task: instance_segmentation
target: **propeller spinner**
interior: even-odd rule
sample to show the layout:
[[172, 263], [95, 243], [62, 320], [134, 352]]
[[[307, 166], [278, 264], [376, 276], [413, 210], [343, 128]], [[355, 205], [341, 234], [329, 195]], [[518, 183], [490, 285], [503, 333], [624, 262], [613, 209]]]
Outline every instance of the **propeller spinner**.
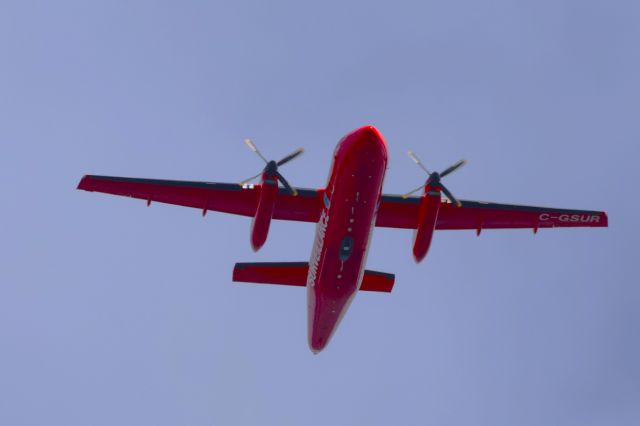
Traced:
[[261, 172], [256, 175], [242, 181], [239, 185], [243, 185], [259, 177], [265, 173], [269, 176], [276, 177], [291, 194], [295, 196], [299, 194], [278, 171], [279, 166], [283, 165], [294, 159], [303, 153], [305, 149], [300, 148], [278, 161], [271, 160], [267, 160], [258, 149], [254, 143], [249, 139], [245, 139], [244, 141], [247, 146], [263, 160], [267, 164]]
[[441, 172], [431, 172], [427, 169], [416, 155], [412, 151], [408, 151], [409, 157], [421, 168], [426, 172], [429, 176], [424, 184], [401, 196], [406, 199], [412, 194], [422, 189], [424, 186], [429, 185], [432, 187], [441, 189], [442, 191], [448, 199], [459, 207], [462, 205], [460, 201], [456, 199], [450, 191], [442, 183], [440, 179], [450, 174], [465, 164], [466, 160], [461, 160], [457, 162]]

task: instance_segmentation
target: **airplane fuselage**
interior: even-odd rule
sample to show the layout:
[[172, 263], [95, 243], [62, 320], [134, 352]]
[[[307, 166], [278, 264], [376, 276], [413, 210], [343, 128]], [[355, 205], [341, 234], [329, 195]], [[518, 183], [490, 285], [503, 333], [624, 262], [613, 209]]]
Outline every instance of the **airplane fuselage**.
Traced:
[[324, 197], [324, 205], [317, 227], [310, 260], [307, 281], [308, 319], [308, 336], [310, 349], [316, 353], [322, 350], [327, 344], [358, 290], [362, 282], [367, 252], [381, 198], [381, 192], [387, 164], [387, 149], [383, 137], [373, 126], [364, 126], [345, 136], [336, 147], [332, 168]]

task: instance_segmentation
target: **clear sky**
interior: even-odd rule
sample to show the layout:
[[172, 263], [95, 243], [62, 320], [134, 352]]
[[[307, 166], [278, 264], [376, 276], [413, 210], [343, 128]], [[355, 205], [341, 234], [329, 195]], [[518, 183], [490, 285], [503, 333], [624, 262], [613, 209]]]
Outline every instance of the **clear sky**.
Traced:
[[[640, 285], [637, 272], [640, 109], [640, 7], [638, 1], [422, 1], [418, 2], [334, 1], [1, 1], [0, 9], [0, 425], [492, 425], [640, 425]], [[157, 178], [236, 182], [258, 172], [263, 164], [241, 142], [250, 136], [268, 157], [278, 158], [302, 145], [306, 154], [281, 170], [291, 183], [303, 187], [323, 187], [334, 147], [341, 135], [364, 124], [376, 125], [389, 141], [390, 161], [384, 192], [401, 193], [418, 186], [426, 177], [405, 155], [412, 148], [431, 169], [442, 169], [462, 157], [470, 163], [445, 181], [459, 198], [608, 211], [611, 228], [527, 231], [439, 232], [425, 261], [417, 266], [411, 257], [411, 231], [376, 229], [367, 267], [397, 274], [393, 294], [359, 294], [327, 349], [315, 357], [306, 345], [305, 291], [299, 288], [231, 284], [231, 270], [236, 261], [308, 261], [314, 228], [311, 224], [274, 222], [267, 245], [255, 255], [248, 244], [250, 219], [211, 213], [204, 219], [194, 210], [74, 190], [84, 173]]]

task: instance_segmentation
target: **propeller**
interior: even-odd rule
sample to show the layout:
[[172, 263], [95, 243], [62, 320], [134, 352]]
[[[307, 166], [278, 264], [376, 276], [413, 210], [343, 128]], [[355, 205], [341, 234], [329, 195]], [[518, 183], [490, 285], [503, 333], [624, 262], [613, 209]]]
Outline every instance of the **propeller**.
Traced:
[[254, 143], [249, 139], [245, 139], [244, 141], [247, 146], [263, 160], [266, 164], [265, 168], [259, 173], [239, 183], [243, 185], [259, 177], [264, 173], [267, 173], [267, 175], [276, 177], [292, 195], [297, 196], [298, 193], [279, 172], [278, 168], [294, 159], [303, 153], [305, 149], [300, 148], [286, 156], [277, 162], [273, 160], [267, 160], [258, 149]]
[[450, 191], [442, 184], [441, 179], [455, 171], [467, 162], [464, 160], [460, 160], [441, 172], [430, 172], [412, 151], [408, 151], [409, 157], [422, 169], [429, 175], [427, 181], [422, 185], [403, 195], [402, 198], [407, 198], [412, 194], [422, 189], [425, 185], [429, 185], [435, 188], [439, 188], [451, 202], [455, 204], [459, 207], [462, 205], [460, 201], [456, 199]]

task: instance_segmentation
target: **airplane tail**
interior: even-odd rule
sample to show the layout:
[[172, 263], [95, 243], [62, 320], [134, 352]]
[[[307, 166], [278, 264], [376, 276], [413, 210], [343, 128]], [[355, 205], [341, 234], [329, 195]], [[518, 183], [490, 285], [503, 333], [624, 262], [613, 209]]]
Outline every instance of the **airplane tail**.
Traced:
[[[233, 272], [233, 281], [266, 284], [274, 284], [296, 286], [306, 286], [306, 282], [308, 273], [308, 262], [264, 262], [262, 263], [236, 263]], [[362, 283], [360, 290], [364, 291], [391, 292], [395, 281], [395, 275], [387, 273], [369, 270], [365, 270]]]

